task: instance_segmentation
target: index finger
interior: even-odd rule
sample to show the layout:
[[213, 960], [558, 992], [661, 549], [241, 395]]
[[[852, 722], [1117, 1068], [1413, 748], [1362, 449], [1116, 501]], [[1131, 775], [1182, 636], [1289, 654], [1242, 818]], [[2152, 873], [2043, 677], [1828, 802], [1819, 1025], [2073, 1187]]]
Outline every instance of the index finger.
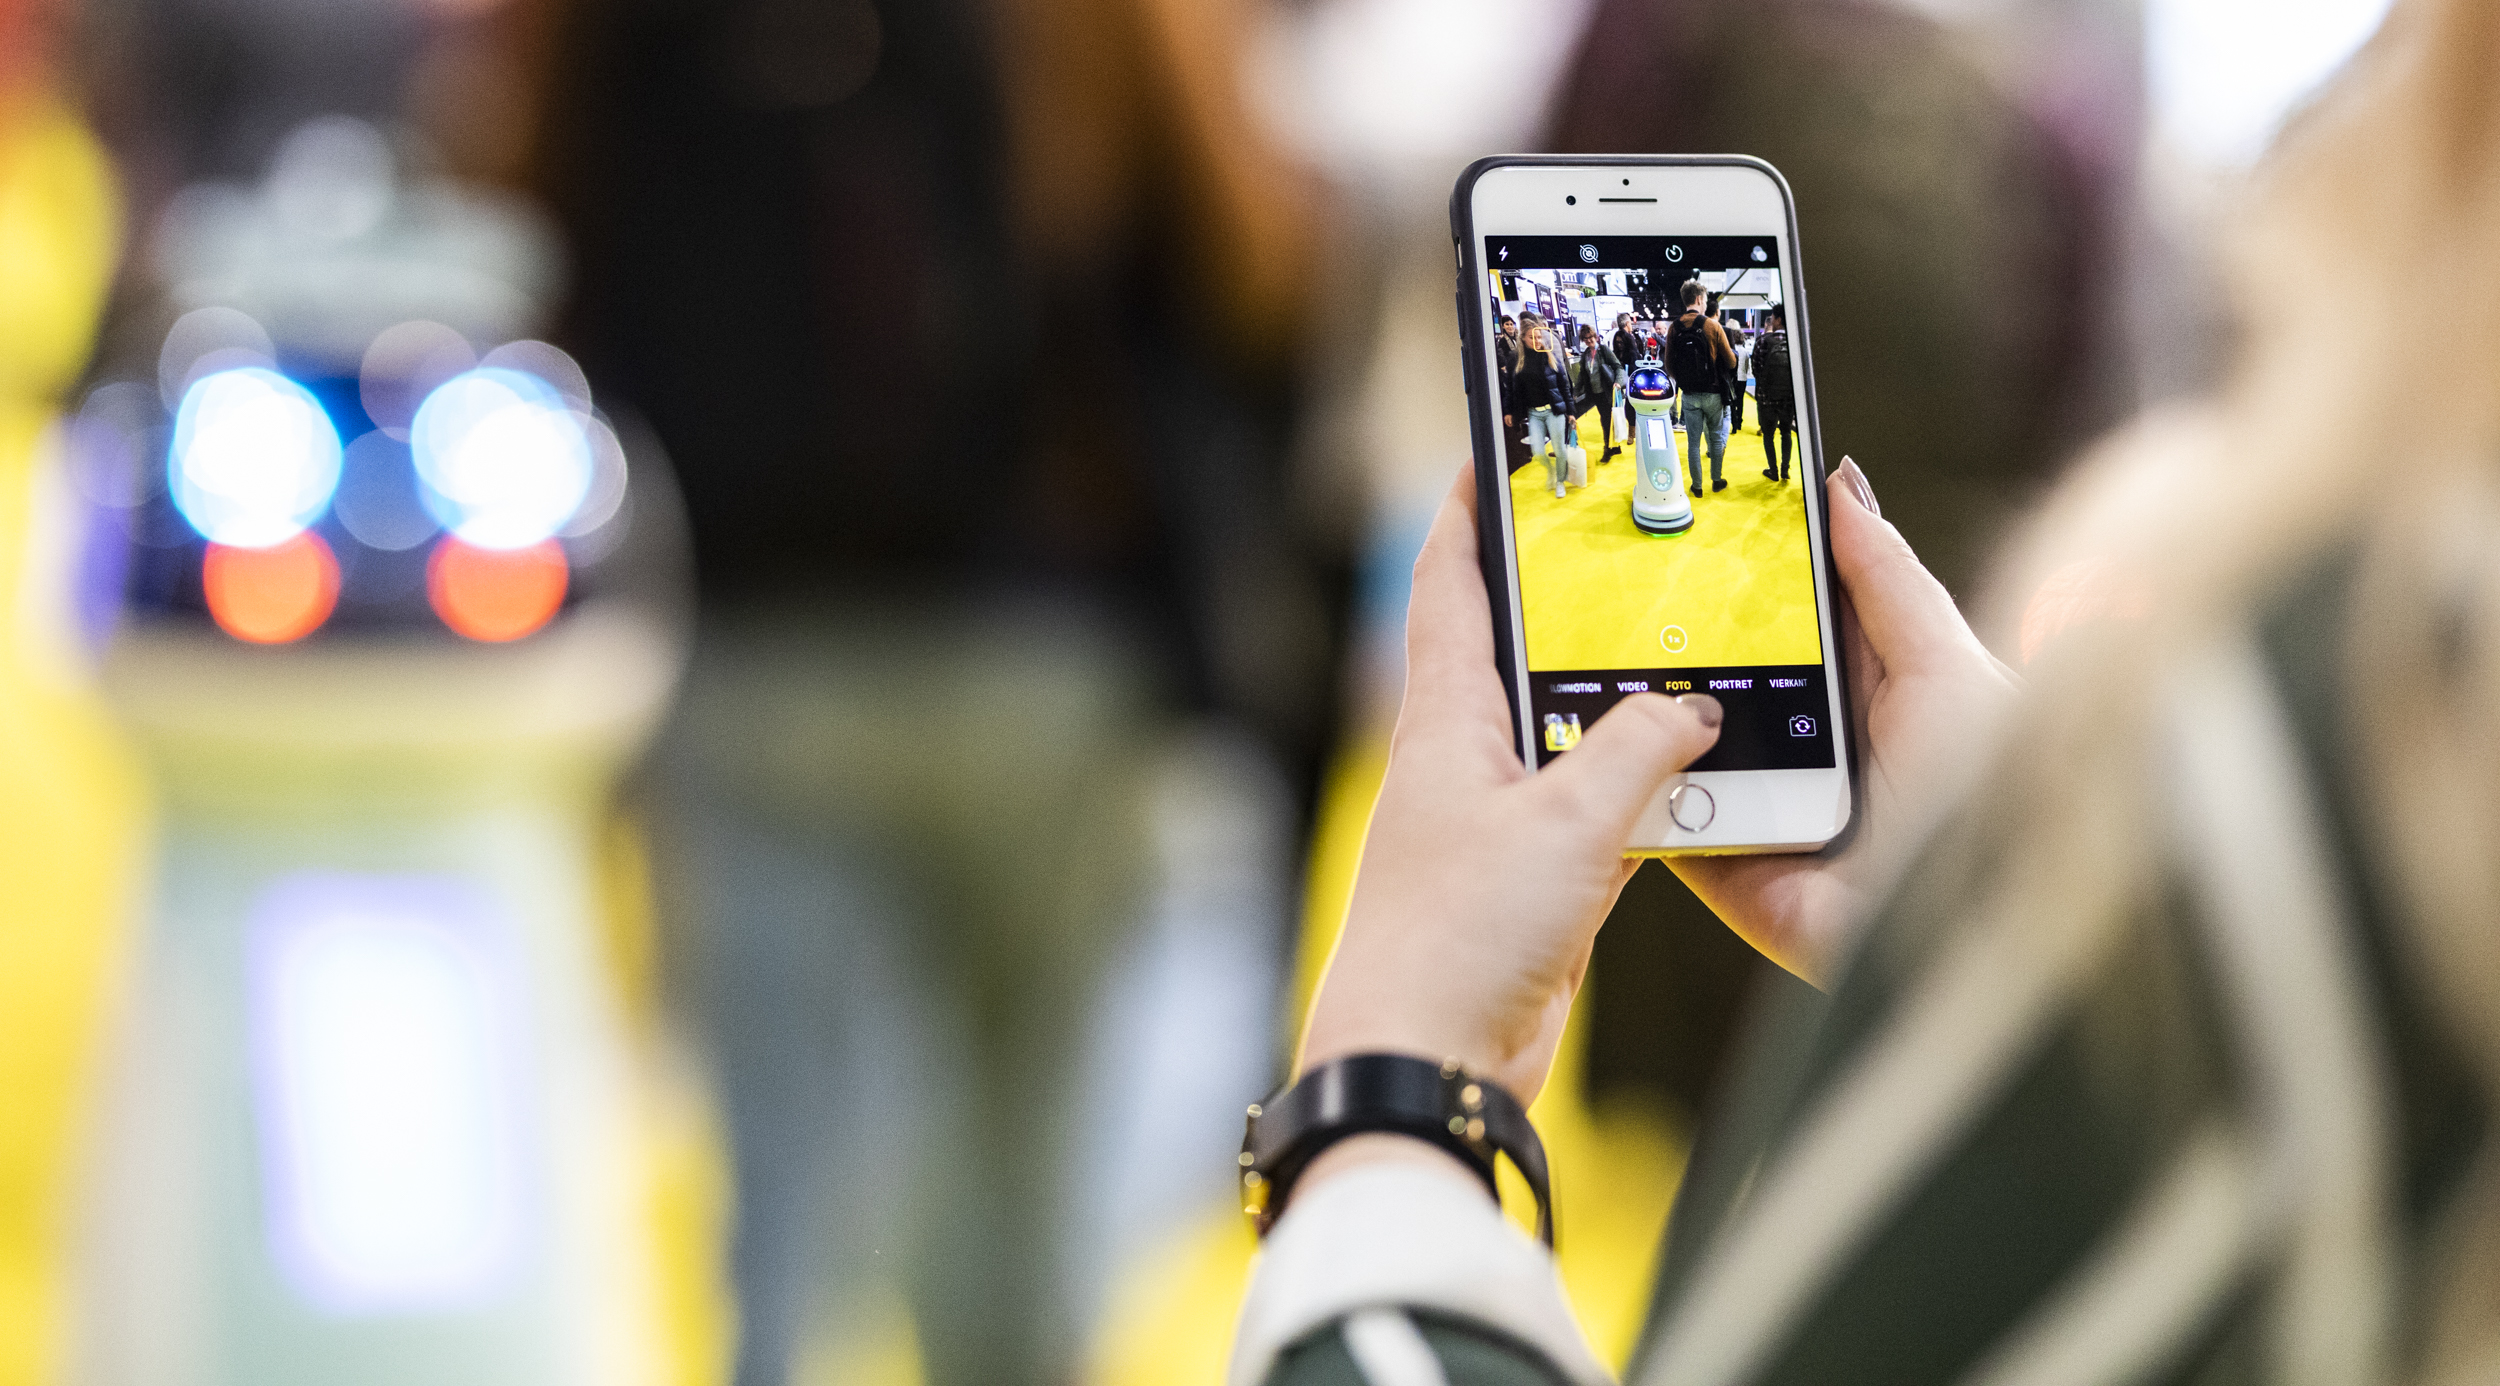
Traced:
[[1902, 675], [1951, 657], [1982, 649], [1948, 590], [1927, 570], [1896, 528], [1865, 507], [1846, 484], [1828, 484], [1826, 512], [1835, 566], [1871, 652], [1887, 669]]
[[1491, 726], [1508, 739], [1508, 703], [1495, 662], [1491, 606], [1480, 567], [1473, 465], [1464, 466], [1440, 508], [1416, 562], [1407, 623], [1407, 683], [1400, 731], [1416, 726]]

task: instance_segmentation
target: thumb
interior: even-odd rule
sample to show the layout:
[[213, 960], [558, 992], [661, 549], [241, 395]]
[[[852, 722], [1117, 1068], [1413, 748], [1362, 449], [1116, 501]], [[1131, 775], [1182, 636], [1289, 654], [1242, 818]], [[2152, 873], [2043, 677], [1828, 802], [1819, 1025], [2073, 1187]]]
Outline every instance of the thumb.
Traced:
[[1670, 699], [1658, 694], [1640, 694], [1615, 705], [1584, 736], [1579, 745], [1537, 774], [1531, 782], [1532, 791], [1556, 799], [1558, 812], [1592, 830], [1627, 838], [1632, 824], [1669, 775], [1683, 769], [1717, 741], [1724, 712], [1716, 699], [1701, 694]]

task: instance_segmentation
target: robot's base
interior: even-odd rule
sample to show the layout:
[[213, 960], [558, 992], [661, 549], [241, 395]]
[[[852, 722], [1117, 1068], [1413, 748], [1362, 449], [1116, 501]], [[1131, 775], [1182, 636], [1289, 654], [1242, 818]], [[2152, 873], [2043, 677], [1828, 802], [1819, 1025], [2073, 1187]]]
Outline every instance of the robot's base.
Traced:
[[1679, 517], [1665, 520], [1653, 520], [1642, 515], [1636, 507], [1631, 514], [1636, 527], [1642, 532], [1653, 537], [1674, 537], [1687, 532], [1693, 527], [1696, 517], [1689, 509]]

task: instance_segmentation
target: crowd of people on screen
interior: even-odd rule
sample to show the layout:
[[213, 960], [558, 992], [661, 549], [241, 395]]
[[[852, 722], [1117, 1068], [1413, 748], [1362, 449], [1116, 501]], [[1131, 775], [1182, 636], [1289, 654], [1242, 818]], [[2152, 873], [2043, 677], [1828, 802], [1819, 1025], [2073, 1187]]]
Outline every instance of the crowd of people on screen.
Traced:
[[[1728, 436], [1745, 428], [1746, 401], [1751, 397], [1765, 456], [1764, 478], [1778, 485], [1790, 479], [1796, 451], [1796, 410], [1784, 305], [1769, 305], [1750, 326], [1697, 279], [1681, 284], [1676, 315], [1645, 318], [1619, 312], [1611, 335], [1601, 336], [1595, 324], [1552, 323], [1534, 309], [1500, 317], [1495, 347], [1509, 469], [1542, 462], [1548, 487], [1558, 500], [1588, 481], [1588, 467], [1632, 449], [1627, 392], [1633, 372], [1645, 365], [1665, 371], [1676, 393], [1671, 415], [1682, 434], [1688, 484], [1695, 497], [1726, 490], [1723, 466]], [[1595, 410], [1599, 447], [1590, 453], [1580, 439], [1580, 417]]]

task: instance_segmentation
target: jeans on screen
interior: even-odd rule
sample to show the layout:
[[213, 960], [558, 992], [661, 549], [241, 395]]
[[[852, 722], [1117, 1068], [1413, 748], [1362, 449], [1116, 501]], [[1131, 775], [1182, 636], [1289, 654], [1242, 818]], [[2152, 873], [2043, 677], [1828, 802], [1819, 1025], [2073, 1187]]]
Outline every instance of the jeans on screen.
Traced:
[[1527, 429], [1529, 448], [1532, 457], [1542, 456], [1547, 464], [1550, 488], [1559, 495], [1564, 493], [1567, 473], [1567, 460], [1563, 450], [1567, 439], [1566, 421], [1563, 416], [1548, 407], [1538, 407], [1527, 415]]
[[1715, 484], [1721, 479], [1724, 454], [1727, 440], [1727, 415], [1725, 400], [1719, 394], [1687, 391], [1684, 396], [1682, 411], [1690, 486], [1696, 491], [1703, 489], [1701, 458], [1703, 436], [1707, 435], [1711, 482]]

